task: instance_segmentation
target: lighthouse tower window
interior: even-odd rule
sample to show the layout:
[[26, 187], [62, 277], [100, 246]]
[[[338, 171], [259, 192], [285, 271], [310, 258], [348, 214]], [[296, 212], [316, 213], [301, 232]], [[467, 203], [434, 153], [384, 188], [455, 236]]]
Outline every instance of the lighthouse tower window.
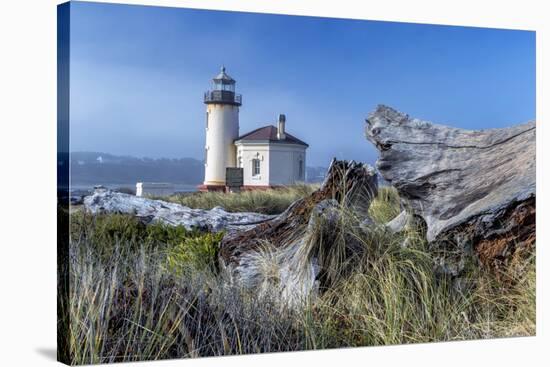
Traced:
[[255, 176], [259, 175], [260, 173], [260, 160], [258, 159], [253, 159], [252, 162], [252, 175]]

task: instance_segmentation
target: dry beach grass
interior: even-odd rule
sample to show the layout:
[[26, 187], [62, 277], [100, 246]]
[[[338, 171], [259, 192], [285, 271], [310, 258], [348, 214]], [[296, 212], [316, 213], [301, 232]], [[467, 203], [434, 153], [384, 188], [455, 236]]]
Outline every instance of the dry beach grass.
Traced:
[[243, 191], [239, 193], [231, 193], [227, 194], [219, 192], [192, 193], [178, 194], [163, 199], [183, 205], [192, 208], [211, 209], [219, 205], [229, 212], [255, 212], [267, 214], [279, 214], [293, 202], [300, 198], [310, 194], [319, 186], [312, 184], [300, 184], [298, 185], [282, 187], [274, 189]]
[[[68, 303], [64, 304], [68, 339], [60, 348], [75, 364], [272, 352], [374, 345], [380, 345], [535, 335], [535, 260], [533, 255], [526, 261], [514, 263], [499, 275], [471, 263], [459, 281], [433, 272], [433, 262], [422, 235], [422, 228], [410, 227], [405, 233], [391, 234], [377, 226], [367, 237], [357, 232], [357, 241], [362, 247], [349, 270], [335, 263], [331, 284], [319, 297], [311, 299], [299, 308], [283, 307], [273, 292], [264, 292], [261, 297], [235, 285], [222, 281], [217, 259], [217, 245], [222, 236], [158, 224], [146, 226], [130, 216], [118, 215], [91, 216], [83, 212], [71, 213], [71, 235], [69, 259], [70, 289]], [[185, 205], [204, 208], [220, 205], [234, 211], [282, 212], [293, 200], [309, 193], [313, 188], [305, 186], [280, 190], [225, 195], [212, 193], [170, 198]], [[377, 224], [383, 224], [399, 213], [399, 199], [394, 189], [382, 188], [370, 208], [370, 215]], [[342, 226], [353, 232], [356, 227], [353, 213], [346, 213]], [[408, 246], [401, 246], [405, 237], [409, 237]]]

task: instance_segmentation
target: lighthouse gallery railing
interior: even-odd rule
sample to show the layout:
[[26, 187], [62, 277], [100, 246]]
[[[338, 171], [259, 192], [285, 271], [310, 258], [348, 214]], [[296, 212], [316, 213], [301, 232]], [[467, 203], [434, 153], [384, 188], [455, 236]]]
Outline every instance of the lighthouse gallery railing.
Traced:
[[232, 104], [241, 105], [242, 103], [242, 95], [229, 91], [208, 91], [204, 93], [204, 103], [215, 103], [217, 102], [222, 103], [228, 103]]

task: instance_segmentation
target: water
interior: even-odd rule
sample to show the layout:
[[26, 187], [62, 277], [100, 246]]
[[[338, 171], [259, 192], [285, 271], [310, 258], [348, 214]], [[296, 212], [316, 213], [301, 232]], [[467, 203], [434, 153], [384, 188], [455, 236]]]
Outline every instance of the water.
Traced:
[[[104, 186], [109, 189], [117, 190], [122, 189], [127, 189], [131, 190], [135, 192], [136, 188], [136, 182], [130, 183], [105, 183], [100, 183], [95, 184], [83, 183], [72, 183], [70, 186], [70, 193], [91, 193], [96, 185], [100, 185]], [[197, 185], [182, 184], [176, 183], [172, 183], [174, 186], [176, 192], [193, 192], [198, 191]]]

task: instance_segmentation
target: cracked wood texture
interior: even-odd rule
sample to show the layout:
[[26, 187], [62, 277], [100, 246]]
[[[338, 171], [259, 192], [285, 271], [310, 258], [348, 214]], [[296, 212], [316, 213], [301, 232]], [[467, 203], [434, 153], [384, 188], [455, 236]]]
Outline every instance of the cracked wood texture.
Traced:
[[463, 265], [464, 255], [474, 251], [483, 263], [497, 265], [505, 261], [519, 249], [533, 247], [535, 240], [535, 160], [536, 124], [532, 122], [507, 128], [472, 131], [435, 124], [414, 118], [381, 104], [366, 120], [366, 137], [379, 151], [377, 167], [382, 177], [398, 190], [399, 194], [410, 206], [414, 214], [423, 218], [427, 226], [426, 239], [443, 254], [439, 261], [443, 271], [450, 273], [458, 273]]

